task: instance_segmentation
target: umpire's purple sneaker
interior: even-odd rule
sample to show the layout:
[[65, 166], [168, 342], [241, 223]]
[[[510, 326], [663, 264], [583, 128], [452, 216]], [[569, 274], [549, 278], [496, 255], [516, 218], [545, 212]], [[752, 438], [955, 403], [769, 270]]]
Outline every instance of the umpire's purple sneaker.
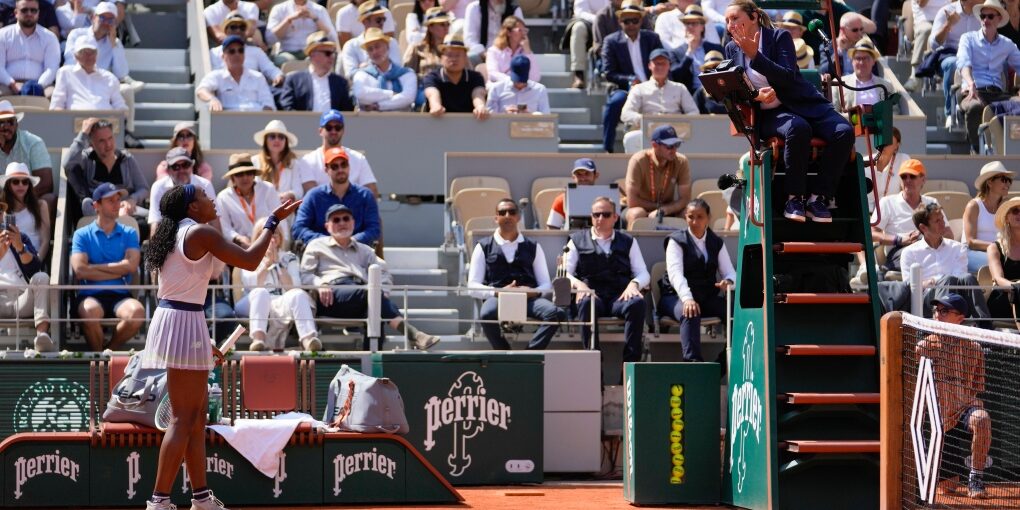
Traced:
[[818, 196], [815, 200], [809, 201], [806, 207], [806, 213], [814, 222], [825, 223], [832, 223], [832, 216], [827, 206], [827, 199], [822, 196]]
[[796, 196], [789, 199], [785, 206], [784, 215], [787, 218], [793, 221], [802, 222], [806, 222], [805, 207], [803, 199]]

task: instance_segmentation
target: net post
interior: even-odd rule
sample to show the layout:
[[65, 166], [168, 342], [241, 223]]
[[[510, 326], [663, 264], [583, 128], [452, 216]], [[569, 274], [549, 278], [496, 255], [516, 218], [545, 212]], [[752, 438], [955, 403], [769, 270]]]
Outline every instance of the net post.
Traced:
[[369, 266], [367, 288], [368, 296], [367, 300], [368, 320], [366, 327], [368, 337], [370, 341], [370, 348], [371, 352], [377, 352], [380, 343], [381, 333], [381, 266], [378, 264], [373, 264]]
[[885, 510], [893, 510], [901, 507], [902, 488], [900, 483], [902, 466], [901, 459], [903, 450], [902, 439], [902, 402], [903, 398], [902, 371], [903, 318], [901, 312], [891, 312], [884, 315], [881, 320], [880, 371], [880, 425], [880, 509]]

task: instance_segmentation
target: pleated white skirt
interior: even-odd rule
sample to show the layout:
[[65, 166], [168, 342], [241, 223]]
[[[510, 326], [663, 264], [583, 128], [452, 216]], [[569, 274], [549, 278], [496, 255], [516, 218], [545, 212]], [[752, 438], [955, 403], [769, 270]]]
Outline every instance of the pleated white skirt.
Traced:
[[157, 306], [150, 324], [144, 350], [141, 354], [142, 367], [158, 369], [168, 368], [207, 371], [213, 368], [214, 364], [208, 327], [203, 311], [188, 311]]

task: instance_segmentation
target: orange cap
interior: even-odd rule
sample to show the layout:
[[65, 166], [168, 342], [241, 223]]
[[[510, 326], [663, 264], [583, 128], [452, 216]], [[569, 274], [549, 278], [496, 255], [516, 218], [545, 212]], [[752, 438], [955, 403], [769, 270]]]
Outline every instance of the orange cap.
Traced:
[[926, 171], [922, 162], [916, 159], [910, 159], [901, 164], [897, 175], [909, 174], [917, 176], [926, 176]]
[[345, 160], [349, 161], [348, 155], [344, 149], [338, 147], [334, 147], [329, 149], [324, 152], [324, 163], [328, 165], [337, 159], [341, 158]]

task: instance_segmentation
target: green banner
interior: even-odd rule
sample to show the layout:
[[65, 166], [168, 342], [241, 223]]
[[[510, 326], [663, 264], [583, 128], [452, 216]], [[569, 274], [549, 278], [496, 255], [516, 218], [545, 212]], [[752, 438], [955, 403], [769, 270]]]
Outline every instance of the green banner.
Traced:
[[52, 506], [56, 503], [65, 508], [85, 507], [89, 505], [89, 447], [87, 442], [70, 443], [66, 442], [41, 442], [37, 443], [17, 443], [7, 448], [4, 454], [4, 506], [11, 508], [28, 507]]
[[0, 388], [0, 439], [21, 432], [75, 432], [88, 430], [89, 420], [89, 361], [53, 360], [0, 360], [0, 370], [4, 383]]

